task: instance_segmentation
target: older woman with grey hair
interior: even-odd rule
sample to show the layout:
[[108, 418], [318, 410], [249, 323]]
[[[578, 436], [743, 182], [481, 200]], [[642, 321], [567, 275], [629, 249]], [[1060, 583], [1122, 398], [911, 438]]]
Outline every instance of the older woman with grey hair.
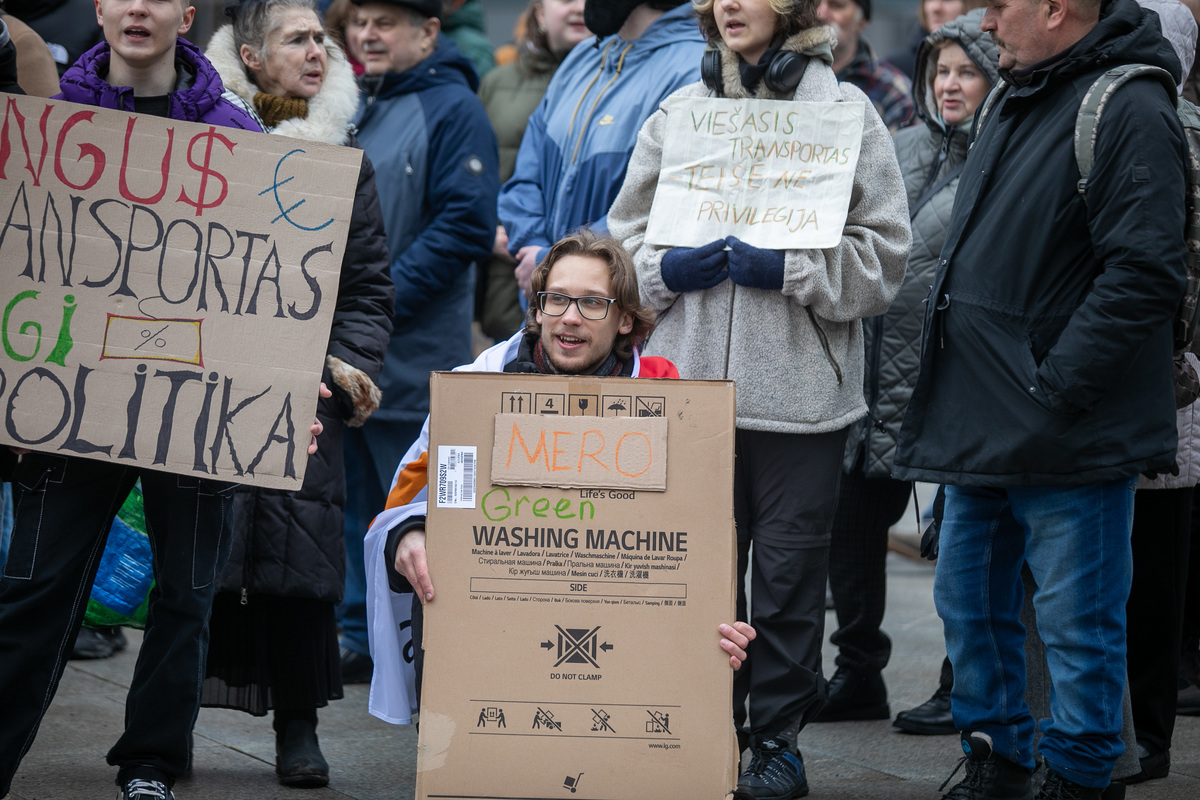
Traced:
[[[327, 353], [324, 379], [335, 394], [317, 407], [325, 428], [318, 453], [309, 463], [301, 490], [293, 492], [241, 487], [235, 499], [233, 556], [222, 575], [211, 623], [211, 640], [202, 705], [239, 709], [258, 716], [273, 710], [277, 750], [276, 771], [282, 784], [293, 786], [325, 786], [330, 773], [316, 738], [317, 708], [343, 696], [335, 608], [343, 592], [345, 565], [342, 512], [346, 494], [342, 447], [343, 425], [361, 425], [378, 406], [380, 393], [375, 384], [389, 341], [394, 292], [373, 169], [363, 154]], [[267, 132], [329, 144], [357, 146], [348, 128], [359, 97], [353, 73], [342, 51], [327, 37], [312, 0], [244, 0], [226, 10], [233, 20], [214, 35], [207, 53], [231, 96], [258, 116]]]

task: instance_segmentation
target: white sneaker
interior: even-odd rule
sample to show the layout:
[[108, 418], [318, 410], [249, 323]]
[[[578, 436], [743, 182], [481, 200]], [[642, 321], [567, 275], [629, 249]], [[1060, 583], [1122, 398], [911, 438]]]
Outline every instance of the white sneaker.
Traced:
[[118, 795], [117, 800], [175, 800], [174, 795], [163, 782], [136, 778], [128, 781]]

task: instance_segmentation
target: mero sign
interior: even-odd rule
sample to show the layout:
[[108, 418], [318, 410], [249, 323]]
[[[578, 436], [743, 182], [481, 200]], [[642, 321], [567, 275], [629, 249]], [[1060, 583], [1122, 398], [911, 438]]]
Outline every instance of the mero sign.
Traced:
[[606, 417], [502, 414], [496, 415], [491, 481], [498, 485], [621, 488], [663, 492], [666, 487], [667, 420], [662, 417]]
[[334, 306], [360, 160], [357, 150], [35, 98], [0, 94], [0, 309], [0, 443], [274, 488], [300, 487]]
[[676, 97], [664, 101], [668, 121], [660, 175], [646, 231], [647, 243], [665, 246], [699, 246], [730, 234], [756, 246], [773, 250], [836, 247], [845, 224], [861, 142], [864, 113], [862, 102], [801, 102], [772, 100]]

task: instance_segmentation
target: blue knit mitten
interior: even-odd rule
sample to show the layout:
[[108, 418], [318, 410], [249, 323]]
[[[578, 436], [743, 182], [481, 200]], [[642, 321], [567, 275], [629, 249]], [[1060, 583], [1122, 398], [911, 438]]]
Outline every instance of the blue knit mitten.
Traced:
[[731, 247], [728, 254], [729, 274], [735, 284], [746, 287], [768, 290], [781, 290], [784, 284], [785, 262], [785, 251], [757, 248], [730, 235], [725, 241]]
[[720, 239], [696, 248], [673, 248], [664, 253], [661, 262], [661, 272], [664, 283], [669, 290], [678, 293], [703, 290], [716, 286], [729, 276], [725, 246], [726, 242]]

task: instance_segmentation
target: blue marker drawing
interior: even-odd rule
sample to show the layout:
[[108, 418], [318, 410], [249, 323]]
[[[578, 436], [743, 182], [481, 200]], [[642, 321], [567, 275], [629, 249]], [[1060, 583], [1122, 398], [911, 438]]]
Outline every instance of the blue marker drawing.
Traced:
[[269, 192], [274, 192], [276, 204], [281, 213], [271, 221], [273, 225], [281, 219], [285, 219], [294, 226], [304, 231], [319, 231], [333, 222], [333, 217], [321, 224], [314, 227], [302, 225], [288, 215], [305, 203], [307, 199], [302, 199], [286, 209], [284, 209], [277, 190], [282, 186], [293, 180], [295, 175], [280, 181], [279, 177], [280, 171], [285, 161], [291, 156], [297, 153], [304, 154], [305, 150], [297, 148], [284, 155], [279, 161], [275, 169], [275, 181], [273, 185], [260, 192], [259, 197]]

